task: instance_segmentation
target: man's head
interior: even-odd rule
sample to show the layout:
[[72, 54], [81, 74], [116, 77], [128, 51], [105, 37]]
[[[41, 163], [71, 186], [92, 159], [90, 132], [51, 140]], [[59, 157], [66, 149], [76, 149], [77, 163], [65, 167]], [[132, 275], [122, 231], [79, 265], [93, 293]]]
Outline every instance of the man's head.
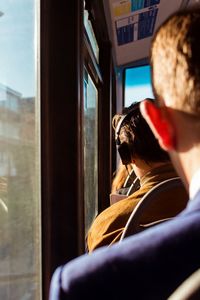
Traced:
[[116, 141], [119, 153], [121, 157], [123, 164], [128, 164], [132, 163], [135, 159], [139, 158], [148, 164], [156, 162], [164, 162], [169, 160], [169, 157], [167, 153], [161, 149], [157, 141], [147, 123], [141, 114], [139, 107], [139, 103], [133, 103], [130, 107], [125, 110], [125, 115], [118, 115], [114, 116], [113, 121], [113, 126], [115, 129], [116, 137]]
[[188, 113], [200, 115], [200, 9], [194, 9], [192, 10], [179, 11], [167, 20], [165, 22], [158, 31], [154, 38], [152, 43], [151, 54], [152, 79], [155, 96], [161, 101], [164, 99], [165, 105]]
[[200, 70], [200, 9], [192, 9], [177, 12], [168, 18], [161, 26], [156, 33], [152, 43], [151, 56], [152, 80], [157, 106], [145, 100], [141, 105], [141, 111], [159, 142], [162, 148], [168, 151], [176, 168], [188, 188], [193, 173], [200, 167]]

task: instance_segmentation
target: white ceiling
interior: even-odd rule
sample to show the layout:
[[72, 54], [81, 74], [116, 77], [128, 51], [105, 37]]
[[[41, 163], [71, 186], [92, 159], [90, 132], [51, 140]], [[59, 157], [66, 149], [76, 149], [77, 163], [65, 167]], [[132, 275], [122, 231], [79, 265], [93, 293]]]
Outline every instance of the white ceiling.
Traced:
[[116, 66], [122, 66], [148, 57], [149, 55], [150, 44], [153, 34], [160, 24], [173, 12], [183, 6], [190, 4], [199, 3], [199, 0], [193, 0], [189, 1], [183, 0], [122, 0], [124, 1], [116, 0], [104, 0], [104, 6], [110, 39], [113, 46], [113, 55]]

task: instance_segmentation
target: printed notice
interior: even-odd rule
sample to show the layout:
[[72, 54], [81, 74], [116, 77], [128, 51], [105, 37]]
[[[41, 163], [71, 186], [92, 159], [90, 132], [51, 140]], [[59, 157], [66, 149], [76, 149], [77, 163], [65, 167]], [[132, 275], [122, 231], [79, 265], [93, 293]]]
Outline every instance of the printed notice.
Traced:
[[140, 10], [147, 7], [152, 7], [150, 6], [156, 5], [160, 3], [160, 0], [131, 0], [131, 9], [132, 13], [134, 11]]
[[[141, 11], [140, 13], [129, 16], [115, 21], [116, 32], [117, 36], [117, 40], [118, 46], [137, 41], [145, 38], [150, 37], [153, 35], [156, 19], [158, 12], [158, 7], [154, 5], [154, 7], [150, 7], [146, 10]], [[155, 0], [149, 1], [145, 0], [147, 1], [136, 1], [139, 2], [156, 2]]]
[[113, 3], [113, 6], [114, 16], [117, 17], [127, 14], [130, 14], [131, 12], [131, 1], [129, 0], [127, 1], [120, 1], [116, 3]]

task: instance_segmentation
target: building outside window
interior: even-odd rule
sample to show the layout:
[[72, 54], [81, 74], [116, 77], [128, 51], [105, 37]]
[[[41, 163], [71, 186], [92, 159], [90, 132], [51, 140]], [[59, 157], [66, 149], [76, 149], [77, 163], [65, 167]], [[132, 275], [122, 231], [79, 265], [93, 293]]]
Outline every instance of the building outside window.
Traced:
[[9, 300], [41, 299], [41, 270], [40, 201], [40, 165], [39, 154], [40, 150], [39, 135], [39, 91], [37, 81], [38, 68], [37, 63], [39, 59], [37, 50], [39, 38], [38, 34], [39, 29], [35, 24], [39, 24], [38, 13], [38, 1], [34, 0], [16, 0], [14, 1], [2, 0], [0, 4], [0, 33], [1, 37], [0, 44], [0, 158], [0, 270], [0, 299]]

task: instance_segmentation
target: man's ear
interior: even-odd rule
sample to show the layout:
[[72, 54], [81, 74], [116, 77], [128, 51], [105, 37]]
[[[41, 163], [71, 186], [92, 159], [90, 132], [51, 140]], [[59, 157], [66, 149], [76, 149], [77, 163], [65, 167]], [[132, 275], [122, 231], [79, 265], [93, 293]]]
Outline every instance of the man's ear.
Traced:
[[141, 112], [155, 136], [157, 138], [160, 145], [164, 150], [169, 151], [175, 150], [175, 139], [173, 125], [170, 121], [170, 117], [165, 108], [165, 107], [158, 108], [155, 104], [148, 100], [145, 100], [141, 102], [140, 107]]

